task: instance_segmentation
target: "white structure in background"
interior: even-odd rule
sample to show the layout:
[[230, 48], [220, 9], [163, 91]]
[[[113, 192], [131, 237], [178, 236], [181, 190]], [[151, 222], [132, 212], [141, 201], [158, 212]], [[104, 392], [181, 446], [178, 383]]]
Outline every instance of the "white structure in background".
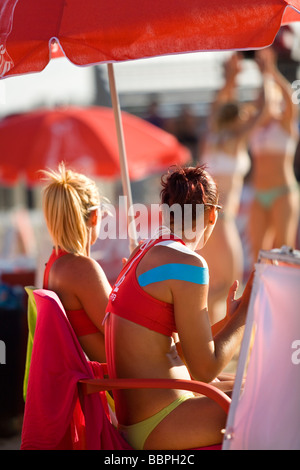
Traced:
[[10, 114], [25, 112], [40, 106], [53, 106], [59, 104], [67, 104], [72, 103], [85, 105], [92, 102], [94, 94], [94, 79], [90, 68], [76, 67], [66, 59], [60, 58], [51, 61], [47, 67], [41, 72], [18, 76], [9, 77], [0, 82], [0, 84], [3, 88], [1, 93], [2, 99], [2, 103], [0, 109], [0, 117]]
[[[230, 56], [231, 52], [202, 52], [169, 56], [115, 64], [115, 71], [121, 103], [124, 107], [133, 106], [147, 106], [151, 94], [158, 95], [162, 114], [169, 116], [176, 113], [178, 106], [184, 104], [192, 106], [195, 114], [204, 116], [207, 112], [207, 107], [213, 99], [215, 92], [223, 85], [223, 73], [222, 66], [224, 61]], [[241, 99], [249, 99], [253, 98], [253, 90], [260, 85], [260, 77], [255, 63], [251, 60], [244, 60], [242, 72], [238, 78], [240, 88], [243, 92]]]
[[[195, 103], [199, 106], [212, 98], [212, 94], [222, 83], [222, 62], [229, 56], [231, 52], [205, 52], [159, 57], [119, 63], [114, 66], [118, 92], [120, 97], [122, 107], [128, 108], [133, 104], [144, 106], [148, 103], [150, 94], [159, 94], [162, 98], [162, 102], [166, 105], [188, 103]], [[0, 117], [14, 113], [24, 112], [42, 105], [49, 106], [60, 104], [75, 104], [88, 105], [93, 103], [96, 91], [96, 87], [93, 67], [77, 67], [64, 58], [53, 59], [42, 72], [8, 78], [1, 82], [2, 90], [2, 104], [0, 110]], [[240, 86], [246, 90], [257, 87], [259, 78], [255, 65], [252, 61], [246, 60], [244, 64], [244, 69], [240, 76]], [[106, 65], [98, 66], [103, 69], [104, 85], [108, 89], [108, 81], [106, 77]]]

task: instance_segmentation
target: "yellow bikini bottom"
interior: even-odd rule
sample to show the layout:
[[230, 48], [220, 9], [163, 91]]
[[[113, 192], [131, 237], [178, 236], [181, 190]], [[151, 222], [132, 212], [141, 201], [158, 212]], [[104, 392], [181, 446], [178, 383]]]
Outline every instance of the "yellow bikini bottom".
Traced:
[[118, 429], [124, 438], [134, 449], [139, 450], [143, 450], [144, 446], [146, 440], [150, 434], [158, 424], [176, 408], [182, 403], [186, 400], [196, 396], [191, 392], [187, 392], [181, 396], [164, 408], [154, 415], [144, 420], [132, 425], [126, 426], [118, 424]]

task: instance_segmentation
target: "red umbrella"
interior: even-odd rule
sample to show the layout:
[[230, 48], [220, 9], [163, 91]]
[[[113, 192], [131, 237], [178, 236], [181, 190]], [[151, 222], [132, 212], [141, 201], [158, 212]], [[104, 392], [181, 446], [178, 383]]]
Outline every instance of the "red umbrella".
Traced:
[[[38, 110], [6, 118], [0, 121], [0, 180], [8, 183], [14, 183], [20, 175], [24, 175], [29, 184], [36, 184], [39, 180], [38, 170], [47, 167], [56, 167], [59, 162], [63, 160], [79, 171], [83, 171], [91, 175], [103, 177], [120, 177], [120, 164], [113, 109], [103, 107], [64, 107], [51, 110], [47, 109]], [[184, 164], [190, 160], [190, 155], [188, 151], [174, 136], [142, 119], [122, 111], [122, 118], [126, 147], [128, 151], [128, 163], [129, 175], [132, 180], [140, 179], [152, 174], [164, 171], [171, 164]]]
[[166, 54], [205, 50], [254, 49], [268, 46], [272, 43], [281, 24], [295, 20], [299, 20], [300, 0], [188, 0], [172, 0], [171, 5], [169, 0], [152, 1], [146, 0], [88, 0], [84, 3], [80, 0], [53, 0], [49, 3], [38, 0], [2, 0], [0, 10], [0, 42], [2, 50], [2, 70], [0, 74], [5, 76], [43, 70], [49, 61], [49, 46], [52, 40], [58, 41], [64, 53], [74, 64], [81, 65], [128, 60]]

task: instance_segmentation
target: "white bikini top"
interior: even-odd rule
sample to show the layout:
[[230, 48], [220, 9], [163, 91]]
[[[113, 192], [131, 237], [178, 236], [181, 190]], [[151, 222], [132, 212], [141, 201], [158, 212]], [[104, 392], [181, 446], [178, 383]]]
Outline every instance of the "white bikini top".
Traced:
[[258, 155], [262, 155], [265, 153], [270, 154], [271, 152], [275, 156], [281, 156], [288, 153], [290, 154], [295, 153], [297, 144], [296, 139], [292, 136], [281, 126], [279, 122], [273, 120], [268, 126], [259, 128], [253, 132], [250, 142], [250, 146], [251, 152], [254, 158]]
[[156, 244], [156, 246], [165, 246], [190, 255], [194, 256], [198, 258], [202, 261], [204, 267], [208, 268], [208, 266], [206, 260], [200, 255], [181, 243], [179, 243], [175, 240], [165, 240]]
[[203, 160], [208, 164], [208, 170], [213, 176], [221, 174], [231, 175], [238, 174], [243, 177], [247, 174], [250, 169], [251, 165], [251, 161], [249, 155], [246, 150], [240, 151], [236, 157], [232, 156], [229, 154], [220, 150], [212, 150], [203, 155]]

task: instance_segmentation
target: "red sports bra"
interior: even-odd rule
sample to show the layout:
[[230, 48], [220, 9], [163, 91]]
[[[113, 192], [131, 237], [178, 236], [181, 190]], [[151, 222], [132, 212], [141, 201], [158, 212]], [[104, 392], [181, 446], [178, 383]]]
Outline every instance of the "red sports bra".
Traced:
[[[163, 240], [167, 240], [165, 236], [163, 238], [159, 238], [148, 245], [142, 245], [130, 262], [129, 266], [125, 265], [120, 274], [111, 292], [106, 310], [106, 314], [112, 313], [167, 336], [171, 336], [173, 332], [177, 332], [174, 316], [174, 308], [173, 304], [161, 301], [153, 297], [142, 289], [137, 280], [136, 275], [136, 269], [139, 262], [148, 251], [152, 247]], [[175, 240], [184, 244], [177, 236]], [[175, 237], [170, 234], [170, 239], [174, 239]]]
[[[87, 315], [84, 309], [80, 309], [76, 310], [65, 310], [70, 323], [77, 337], [95, 333], [99, 333], [99, 330], [90, 319]], [[48, 290], [48, 283], [49, 273], [52, 266], [55, 261], [59, 258], [69, 253], [60, 249], [57, 254], [54, 248], [51, 255], [45, 268], [44, 275], [43, 288]]]

